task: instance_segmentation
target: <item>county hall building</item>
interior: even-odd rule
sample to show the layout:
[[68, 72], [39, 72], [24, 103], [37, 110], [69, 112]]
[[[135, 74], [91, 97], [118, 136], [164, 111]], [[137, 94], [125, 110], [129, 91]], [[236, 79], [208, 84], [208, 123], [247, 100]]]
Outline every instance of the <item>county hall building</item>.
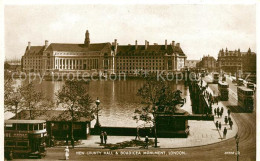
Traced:
[[89, 32], [86, 31], [84, 44], [50, 43], [46, 40], [44, 46], [32, 46], [29, 41], [24, 54], [22, 57], [22, 70], [25, 72], [35, 72], [44, 73], [52, 72], [56, 73], [79, 72], [97, 72], [114, 74], [123, 73], [130, 75], [136, 73], [137, 71], [162, 72], [174, 72], [179, 71], [184, 68], [185, 64], [186, 56], [182, 50], [179, 43], [172, 42], [168, 44], [166, 39], [164, 45], [160, 45], [156, 44], [150, 45], [148, 41], [145, 41], [145, 45], [138, 45], [136, 40], [134, 45], [119, 45], [116, 38], [112, 44], [108, 42], [104, 43], [90, 43]]

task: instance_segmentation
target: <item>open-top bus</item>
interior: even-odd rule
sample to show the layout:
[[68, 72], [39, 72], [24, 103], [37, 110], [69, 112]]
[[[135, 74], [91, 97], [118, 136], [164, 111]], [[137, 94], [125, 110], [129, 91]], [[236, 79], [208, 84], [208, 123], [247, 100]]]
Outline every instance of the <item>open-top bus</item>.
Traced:
[[238, 106], [242, 107], [243, 108], [248, 111], [253, 111], [254, 109], [254, 91], [248, 88], [241, 86], [243, 87], [238, 87], [237, 90], [238, 102]]
[[46, 121], [42, 120], [5, 120], [4, 125], [4, 143], [5, 157], [8, 158], [10, 157], [10, 154], [17, 157], [36, 157], [41, 158], [46, 155], [45, 145], [44, 140], [45, 142], [45, 136], [47, 135], [46, 126]]

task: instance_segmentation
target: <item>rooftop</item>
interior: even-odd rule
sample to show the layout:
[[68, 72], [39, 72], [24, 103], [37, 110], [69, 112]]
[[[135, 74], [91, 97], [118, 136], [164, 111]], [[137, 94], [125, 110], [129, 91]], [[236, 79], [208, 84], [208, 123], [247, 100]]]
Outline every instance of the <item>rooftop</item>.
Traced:
[[[71, 117], [69, 111], [61, 110], [36, 110], [32, 112], [34, 117], [34, 120], [38, 120], [55, 121], [70, 121], [71, 119]], [[24, 120], [30, 120], [30, 111], [28, 110], [24, 110], [18, 113], [18, 118]], [[77, 120], [75, 121], [80, 122], [88, 122], [93, 120], [93, 117], [89, 116], [87, 117], [81, 117]], [[12, 119], [11, 117], [12, 120], [15, 119], [15, 115]]]

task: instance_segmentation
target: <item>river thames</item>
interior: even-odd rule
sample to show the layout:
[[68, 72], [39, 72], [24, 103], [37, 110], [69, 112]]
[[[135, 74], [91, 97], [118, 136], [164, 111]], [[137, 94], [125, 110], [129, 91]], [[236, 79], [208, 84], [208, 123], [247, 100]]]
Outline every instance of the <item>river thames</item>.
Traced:
[[[97, 96], [102, 103], [98, 106], [101, 108], [100, 115], [99, 119], [102, 126], [128, 127], [135, 127], [139, 124], [143, 124], [140, 122], [136, 123], [136, 121], [132, 119], [135, 109], [143, 106], [141, 103], [141, 99], [136, 95], [139, 88], [144, 84], [145, 80], [135, 78], [137, 79], [115, 80], [103, 80], [91, 81], [85, 85], [89, 94], [93, 100], [97, 100]], [[42, 81], [42, 82], [35, 80], [34, 83], [37, 91], [42, 91], [44, 94], [46, 96], [54, 101], [56, 96], [55, 95], [61, 88], [64, 83], [63, 81]], [[182, 97], [186, 99], [186, 104], [181, 108], [187, 111], [187, 112], [192, 113], [191, 101], [190, 100], [190, 95], [188, 87], [184, 85], [184, 82], [180, 81], [177, 84], [175, 81], [171, 81], [170, 84], [172, 90], [178, 90], [182, 91]], [[25, 82], [18, 79], [16, 81], [16, 86], [20, 85]], [[96, 121], [94, 119], [92, 122], [93, 127]]]

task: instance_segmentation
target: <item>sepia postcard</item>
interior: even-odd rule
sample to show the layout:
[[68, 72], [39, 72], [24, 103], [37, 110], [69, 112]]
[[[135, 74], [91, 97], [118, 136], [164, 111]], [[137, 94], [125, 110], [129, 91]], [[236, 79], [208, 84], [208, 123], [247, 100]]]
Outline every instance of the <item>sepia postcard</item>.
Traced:
[[257, 21], [258, 1], [233, 1], [229, 2], [219, 1], [164, 1], [107, 1], [20, 1], [12, 0], [2, 2], [2, 24], [1, 57], [1, 108], [1, 160], [150, 160], [163, 160], [204, 161], [208, 160], [229, 161], [233, 160], [250, 161], [257, 161], [257, 70], [257, 38]]

